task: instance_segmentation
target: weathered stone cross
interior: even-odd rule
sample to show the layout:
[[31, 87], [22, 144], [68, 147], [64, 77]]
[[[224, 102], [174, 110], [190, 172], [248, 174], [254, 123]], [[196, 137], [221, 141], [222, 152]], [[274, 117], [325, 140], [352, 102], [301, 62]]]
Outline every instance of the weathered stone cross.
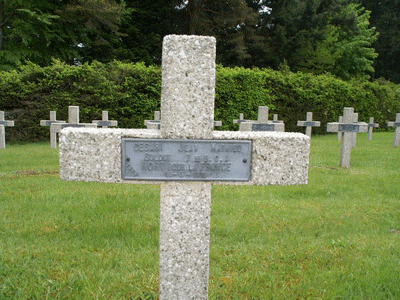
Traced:
[[163, 43], [161, 109], [161, 130], [137, 129], [100, 129], [66, 128], [61, 131], [60, 142], [60, 176], [62, 180], [69, 180], [160, 184], [159, 299], [208, 299], [211, 184], [274, 185], [307, 184], [309, 137], [298, 133], [213, 131], [214, 114], [215, 66], [215, 41], [214, 37], [188, 36], [166, 36]]
[[[154, 120], [146, 120], [145, 119], [144, 124], [147, 128], [148, 129], [153, 129], [160, 130], [161, 126], [160, 115], [160, 111], [155, 111], [154, 114]], [[213, 127], [218, 127], [222, 126], [222, 121], [214, 121]]]
[[311, 138], [312, 131], [312, 127], [320, 127], [320, 121], [312, 121], [313, 115], [313, 113], [311, 112], [307, 112], [306, 119], [306, 121], [299, 121], [297, 122], [297, 126], [302, 127], [306, 126], [306, 130], [305, 134]]
[[109, 120], [108, 117], [108, 111], [102, 111], [102, 120], [93, 120], [92, 123], [95, 124], [97, 125], [95, 126], [102, 126], [102, 128], [108, 128], [109, 126], [113, 127], [118, 126], [118, 121], [113, 120]]
[[273, 121], [269, 121], [268, 118], [269, 110], [268, 106], [259, 106], [258, 109], [258, 114], [257, 121], [248, 121], [240, 122], [239, 125], [239, 131], [271, 131], [284, 132], [284, 126], [285, 126], [283, 122], [278, 122], [274, 123]]
[[55, 131], [55, 127], [50, 125], [57, 123], [66, 123], [65, 121], [61, 121], [56, 119], [56, 111], [50, 111], [50, 120], [40, 120], [40, 126], [49, 126], [50, 128], [50, 147], [51, 149], [55, 149], [57, 146], [57, 134]]
[[372, 140], [373, 127], [374, 128], [378, 128], [379, 126], [379, 124], [378, 123], [374, 123], [374, 117], [370, 117], [369, 119], [368, 128], [368, 141]]
[[362, 132], [367, 132], [368, 128], [368, 124], [362, 122], [358, 123], [354, 123], [354, 109], [345, 106], [343, 116], [343, 122], [335, 122], [327, 124], [327, 132], [342, 132], [343, 136], [341, 140], [341, 148], [340, 167], [345, 168], [349, 168], [350, 162], [350, 155], [352, 146], [354, 143], [354, 137], [353, 133]]
[[400, 146], [399, 145], [400, 139], [400, 113], [397, 113], [396, 116], [395, 122], [387, 122], [387, 126], [390, 127], [395, 127], [394, 140], [393, 146], [396, 147]]
[[0, 111], [0, 149], [5, 149], [5, 127], [8, 126], [13, 127], [14, 125], [14, 121], [6, 121], [4, 117], [4, 111]]

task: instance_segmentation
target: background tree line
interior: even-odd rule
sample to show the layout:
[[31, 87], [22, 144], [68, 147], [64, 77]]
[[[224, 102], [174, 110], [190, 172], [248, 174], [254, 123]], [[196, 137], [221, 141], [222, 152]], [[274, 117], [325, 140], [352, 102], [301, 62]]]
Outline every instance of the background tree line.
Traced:
[[162, 38], [168, 34], [188, 34], [211, 35], [217, 37], [217, 62], [228, 67], [236, 66], [281, 69], [317, 74], [329, 73], [345, 80], [383, 77], [396, 83], [400, 82], [400, 70], [396, 60], [399, 55], [399, 22], [400, 0], [190, 0], [40, 0], [0, 0], [0, 70], [13, 70], [29, 61], [42, 66], [50, 65], [54, 57], [70, 64], [80, 64], [93, 61], [108, 62], [115, 60], [126, 62], [143, 62], [147, 65], [160, 65]]

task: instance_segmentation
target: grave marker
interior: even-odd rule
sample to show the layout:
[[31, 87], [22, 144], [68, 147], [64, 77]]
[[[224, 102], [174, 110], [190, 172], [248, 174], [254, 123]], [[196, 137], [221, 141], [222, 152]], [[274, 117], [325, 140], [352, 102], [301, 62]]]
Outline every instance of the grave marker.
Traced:
[[52, 123], [51, 126], [51, 131], [53, 126], [53, 128], [54, 132], [58, 133], [62, 130], [60, 129], [69, 128], [84, 128], [82, 127], [91, 128], [97, 128], [97, 125], [92, 123], [79, 123], [79, 106], [69, 106], [68, 109], [68, 123]]
[[[356, 144], [357, 134], [357, 132], [352, 132], [352, 146], [350, 147], [355, 148]], [[354, 124], [358, 124], [358, 119], [359, 115], [358, 113], [354, 113], [353, 116], [353, 122]]]
[[397, 113], [396, 116], [395, 122], [387, 122], [387, 126], [390, 127], [395, 127], [394, 140], [393, 146], [396, 147], [400, 146], [399, 145], [400, 139], [400, 113]]
[[353, 123], [354, 117], [354, 109], [346, 107], [345, 106], [343, 116], [343, 122], [337, 123], [339, 122], [327, 123], [327, 132], [342, 132], [343, 134], [341, 145], [340, 167], [345, 168], [349, 168], [350, 160], [350, 156], [352, 145], [354, 140], [353, 133], [356, 132], [367, 132], [368, 128], [368, 124], [363, 122], [359, 123]]
[[320, 127], [320, 121], [312, 121], [313, 115], [313, 113], [311, 112], [307, 112], [306, 119], [306, 121], [299, 121], [297, 122], [297, 126], [307, 127], [306, 128], [306, 135], [310, 137], [311, 138], [312, 131], [312, 127]]
[[97, 125], [95, 126], [102, 126], [102, 128], [108, 128], [109, 126], [113, 127], [118, 126], [118, 121], [112, 120], [108, 120], [108, 111], [102, 111], [102, 120], [93, 120], [92, 123], [95, 124]]
[[369, 119], [368, 128], [368, 141], [372, 140], [373, 127], [374, 128], [378, 128], [379, 126], [379, 124], [378, 123], [374, 123], [374, 117], [370, 117]]
[[[160, 111], [155, 111], [154, 114], [154, 120], [145, 120], [144, 123], [146, 125], [147, 129], [151, 129], [160, 130]], [[222, 121], [214, 121], [213, 127], [218, 127], [222, 126]]]
[[250, 120], [244, 119], [244, 114], [242, 113], [239, 114], [239, 119], [234, 119], [233, 122], [235, 124], [239, 124], [239, 125], [244, 122], [255, 122]]
[[271, 122], [276, 123], [285, 123], [281, 120], [278, 120], [278, 114], [274, 114], [273, 117], [273, 121]]
[[259, 106], [258, 109], [258, 116], [257, 121], [253, 121], [241, 122], [239, 125], [239, 131], [271, 131], [284, 132], [284, 123], [280, 122], [281, 123], [275, 123], [271, 121], [268, 120], [269, 109], [268, 106]]
[[6, 126], [13, 127], [14, 125], [14, 121], [6, 120], [5, 119], [4, 115], [4, 111], [0, 111], [0, 149], [5, 149], [5, 128]]
[[[337, 134], [337, 139], [339, 142], [342, 138], [342, 132], [339, 131]], [[339, 116], [338, 118], [338, 122], [341, 123], [343, 122], [343, 116]]]
[[56, 111], [50, 111], [50, 120], [40, 120], [40, 126], [49, 126], [50, 128], [50, 147], [51, 149], [55, 149], [57, 146], [57, 133], [55, 132], [55, 128], [52, 126], [51, 125], [55, 123], [65, 123], [65, 121], [61, 121], [56, 119]]
[[[98, 130], [78, 128], [69, 128], [62, 130], [60, 141], [60, 178], [64, 180], [160, 184], [159, 287], [159, 299], [208, 299], [208, 285], [211, 184], [271, 185], [307, 184], [309, 145], [309, 137], [298, 133], [260, 132], [235, 132], [213, 131], [215, 76], [215, 39], [211, 37], [173, 35], [164, 37], [162, 61], [161, 130], [133, 129], [112, 129]], [[235, 174], [239, 174], [239, 178], [231, 179]]]

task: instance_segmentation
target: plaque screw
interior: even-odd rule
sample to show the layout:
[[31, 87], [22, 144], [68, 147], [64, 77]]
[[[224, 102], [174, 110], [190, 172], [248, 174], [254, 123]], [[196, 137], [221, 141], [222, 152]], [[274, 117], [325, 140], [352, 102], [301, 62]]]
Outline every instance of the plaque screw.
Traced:
[[243, 159], [243, 163], [246, 163], [247, 161], [247, 159]]
[[126, 157], [126, 161], [130, 161], [130, 160], [129, 156], [127, 159]]

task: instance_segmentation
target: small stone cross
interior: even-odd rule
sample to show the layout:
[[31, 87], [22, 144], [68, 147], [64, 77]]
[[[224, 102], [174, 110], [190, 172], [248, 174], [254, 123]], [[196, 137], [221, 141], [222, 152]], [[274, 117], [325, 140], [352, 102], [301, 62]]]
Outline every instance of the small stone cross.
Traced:
[[276, 123], [284, 123], [283, 120], [278, 120], [278, 114], [274, 114], [273, 117], [273, 121], [271, 122]]
[[259, 106], [258, 109], [258, 116], [257, 121], [253, 121], [241, 122], [239, 125], [239, 131], [271, 131], [284, 132], [284, 126], [285, 126], [283, 122], [275, 123], [271, 121], [268, 120], [269, 109], [268, 106]]
[[61, 131], [60, 144], [60, 176], [62, 180], [72, 180], [148, 184], [160, 184], [159, 257], [159, 299], [208, 299], [208, 293], [211, 188], [212, 184], [251, 185], [307, 184], [309, 137], [298, 133], [213, 131], [214, 115], [216, 40], [212, 37], [171, 35], [164, 37], [162, 59], [161, 113], [160, 130], [126, 129], [93, 130], [82, 128], [68, 128]]
[[343, 116], [343, 122], [339, 123], [334, 122], [327, 124], [327, 132], [342, 132], [343, 134], [341, 145], [340, 167], [345, 168], [349, 168], [350, 160], [350, 155], [352, 146], [354, 142], [354, 138], [353, 133], [356, 132], [367, 132], [368, 128], [368, 123], [354, 123], [354, 109], [345, 106]]
[[390, 127], [395, 127], [394, 140], [393, 146], [396, 147], [400, 146], [399, 145], [400, 139], [400, 113], [397, 113], [396, 116], [395, 122], [387, 122], [387, 126]]
[[[160, 111], [155, 111], [154, 114], [154, 120], [145, 120], [144, 123], [147, 127], [147, 129], [151, 129], [160, 130], [160, 124], [161, 126], [160, 117]], [[214, 127], [218, 127], [222, 126], [222, 121], [214, 121]]]
[[51, 127], [53, 127], [54, 132], [58, 133], [62, 130], [60, 129], [69, 128], [80, 128], [84, 127], [89, 128], [97, 128], [97, 125], [92, 123], [79, 123], [79, 106], [69, 106], [68, 109], [68, 123], [55, 123], [51, 124]]
[[242, 113], [239, 114], [239, 119], [234, 119], [233, 122], [235, 124], [241, 124], [243, 122], [255, 122], [253, 121], [244, 119], [244, 114]]
[[313, 113], [311, 112], [307, 112], [306, 119], [306, 121], [299, 121], [297, 122], [297, 126], [307, 127], [306, 128], [306, 135], [310, 137], [311, 138], [312, 131], [312, 127], [320, 127], [320, 121], [312, 121], [313, 115]]
[[368, 128], [368, 141], [372, 140], [373, 127], [374, 128], [378, 128], [379, 126], [379, 124], [378, 123], [374, 123], [374, 117], [370, 117], [369, 119]]
[[0, 149], [5, 149], [5, 127], [8, 126], [13, 127], [14, 125], [14, 121], [6, 121], [4, 117], [4, 111], [0, 111]]
[[55, 149], [57, 146], [57, 133], [55, 132], [55, 128], [52, 126], [51, 125], [55, 123], [65, 123], [65, 121], [60, 121], [56, 119], [56, 111], [50, 111], [50, 120], [40, 120], [40, 126], [49, 126], [50, 128], [50, 147], [51, 149]]
[[109, 126], [113, 127], [118, 126], [118, 121], [112, 120], [108, 120], [108, 111], [102, 111], [102, 120], [93, 120], [92, 123], [95, 124], [97, 125], [95, 126], [102, 126], [102, 128], [108, 128]]

